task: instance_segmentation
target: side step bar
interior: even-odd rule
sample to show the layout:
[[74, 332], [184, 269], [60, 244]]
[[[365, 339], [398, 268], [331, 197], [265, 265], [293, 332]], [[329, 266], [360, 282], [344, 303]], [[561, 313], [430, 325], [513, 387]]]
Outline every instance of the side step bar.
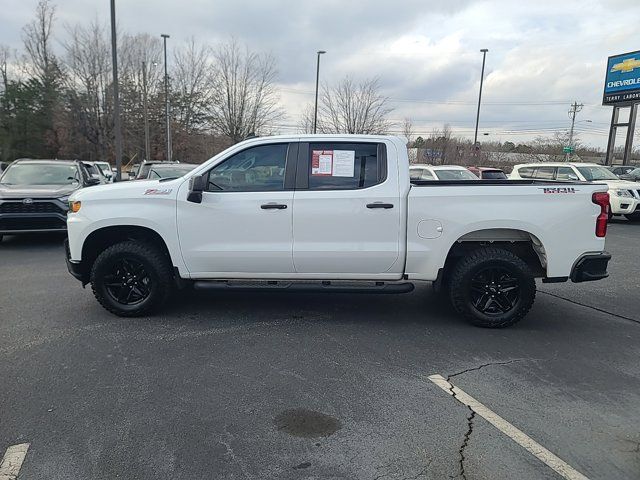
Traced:
[[370, 293], [393, 294], [408, 293], [414, 290], [414, 284], [409, 282], [399, 283], [372, 282], [368, 283], [363, 282], [346, 284], [344, 283], [333, 283], [329, 281], [315, 282], [301, 282], [267, 281], [260, 282], [254, 281], [208, 281], [198, 280], [193, 283], [194, 288], [200, 290], [227, 290], [258, 291], [272, 290], [306, 292], [356, 293]]

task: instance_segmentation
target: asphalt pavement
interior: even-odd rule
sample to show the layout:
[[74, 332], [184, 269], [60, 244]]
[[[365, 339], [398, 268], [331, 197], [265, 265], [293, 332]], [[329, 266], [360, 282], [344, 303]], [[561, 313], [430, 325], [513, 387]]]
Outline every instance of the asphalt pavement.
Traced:
[[0, 458], [9, 445], [30, 443], [18, 479], [416, 479], [551, 479], [563, 476], [428, 379], [437, 373], [589, 479], [640, 479], [640, 260], [637, 254], [640, 225], [616, 220], [610, 227], [606, 248], [613, 254], [609, 279], [589, 284], [540, 285], [536, 304], [527, 318], [512, 328], [501, 330], [476, 329], [460, 319], [424, 285], [405, 295], [301, 294], [278, 292], [190, 292], [179, 295], [159, 316], [125, 320], [108, 314], [66, 271], [60, 236], [6, 237], [0, 246]]

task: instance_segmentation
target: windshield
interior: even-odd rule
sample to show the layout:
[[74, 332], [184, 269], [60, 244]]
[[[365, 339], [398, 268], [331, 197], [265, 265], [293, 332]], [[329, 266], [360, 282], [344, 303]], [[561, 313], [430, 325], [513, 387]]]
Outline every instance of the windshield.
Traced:
[[587, 181], [610, 180], [619, 180], [619, 178], [613, 173], [607, 169], [601, 166], [579, 166], [577, 168]]
[[79, 183], [78, 171], [75, 165], [63, 164], [51, 164], [30, 163], [26, 164], [14, 164], [9, 167], [0, 178], [0, 183], [14, 185], [63, 185]]
[[455, 169], [447, 170], [444, 169], [440, 170], [434, 170], [435, 174], [439, 180], [479, 180], [479, 178], [471, 172], [467, 170]]
[[152, 168], [149, 177], [150, 179], [167, 178], [174, 178], [180, 177], [184, 175], [196, 167], [196, 165], [177, 165], [175, 166], [160, 166]]
[[111, 168], [109, 164], [106, 162], [95, 162], [95, 165], [101, 170], [103, 174], [107, 174], [105, 173], [110, 172]]

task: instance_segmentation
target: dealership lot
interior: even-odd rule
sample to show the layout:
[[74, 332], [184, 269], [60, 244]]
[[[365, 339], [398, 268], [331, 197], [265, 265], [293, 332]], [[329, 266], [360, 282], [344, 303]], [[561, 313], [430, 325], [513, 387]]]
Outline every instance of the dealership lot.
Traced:
[[11, 445], [30, 444], [18, 478], [38, 479], [117, 478], [352, 478], [361, 479], [458, 478], [562, 478], [551, 468], [428, 379], [438, 373], [588, 478], [638, 478], [640, 474], [640, 432], [637, 413], [640, 409], [640, 297], [637, 292], [640, 264], [637, 254], [640, 225], [615, 219], [606, 242], [612, 256], [609, 279], [589, 284], [543, 284], [530, 316], [507, 330], [483, 330], [466, 325], [424, 285], [409, 294], [396, 296], [226, 292], [184, 293], [158, 316], [132, 320], [110, 316], [66, 271], [61, 237], [6, 237], [0, 247], [0, 457]]

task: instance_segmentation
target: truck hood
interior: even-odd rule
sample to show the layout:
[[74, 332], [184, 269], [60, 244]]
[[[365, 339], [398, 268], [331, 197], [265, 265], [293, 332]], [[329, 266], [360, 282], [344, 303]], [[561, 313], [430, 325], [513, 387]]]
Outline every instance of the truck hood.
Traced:
[[79, 189], [80, 185], [20, 185], [0, 184], [0, 199], [25, 198], [58, 198], [67, 196]]
[[175, 198], [178, 188], [185, 178], [166, 181], [154, 180], [134, 180], [126, 181], [110, 184], [95, 186], [77, 191], [71, 196], [70, 200], [74, 201], [93, 200], [108, 200], [130, 198], [150, 197]]

